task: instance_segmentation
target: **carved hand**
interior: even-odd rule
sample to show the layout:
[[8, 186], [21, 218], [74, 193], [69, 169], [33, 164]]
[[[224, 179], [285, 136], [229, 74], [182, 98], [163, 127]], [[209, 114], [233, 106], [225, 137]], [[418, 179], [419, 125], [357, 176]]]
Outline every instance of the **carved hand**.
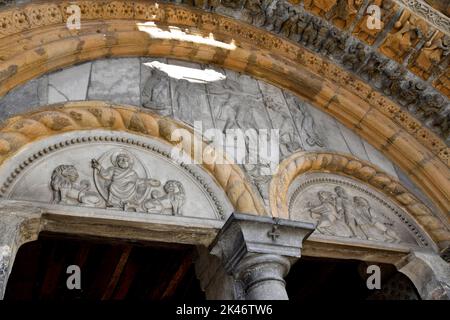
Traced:
[[96, 159], [92, 159], [91, 162], [92, 168], [97, 169], [99, 169], [100, 165], [98, 161]]

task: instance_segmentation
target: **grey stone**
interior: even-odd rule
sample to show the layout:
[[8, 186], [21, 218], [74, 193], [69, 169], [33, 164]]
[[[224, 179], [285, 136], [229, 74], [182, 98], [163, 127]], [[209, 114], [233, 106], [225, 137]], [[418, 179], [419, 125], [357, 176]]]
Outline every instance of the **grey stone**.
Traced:
[[[194, 82], [188, 79], [189, 75], [185, 75], [186, 79], [179, 79], [170, 78], [170, 84], [172, 99], [172, 104], [174, 117], [193, 126], [195, 121], [201, 121], [204, 129], [213, 128], [212, 118], [208, 102], [206, 89], [204, 83], [200, 83]], [[200, 65], [191, 63], [173, 60], [168, 59], [168, 63], [177, 66], [195, 69], [202, 69]]]
[[414, 284], [422, 299], [429, 300], [450, 300], [450, 265], [437, 255], [423, 252], [413, 252], [407, 259], [405, 265], [398, 270], [406, 275]]
[[298, 150], [301, 149], [301, 143], [290, 112], [285, 100], [283, 93], [280, 89], [269, 84], [259, 81], [259, 85], [262, 93], [265, 106], [273, 129], [278, 129], [280, 132], [280, 153], [281, 157], [286, 157]]
[[370, 162], [376, 165], [383, 170], [393, 177], [397, 178], [397, 174], [395, 169], [393, 165], [381, 152], [376, 149], [371, 145], [365, 141], [363, 141], [366, 152], [367, 150], [368, 157]]
[[60, 102], [82, 100], [86, 100], [91, 68], [92, 63], [89, 62], [60, 71], [49, 75], [48, 78], [48, 103], [50, 104]]
[[115, 59], [101, 60], [93, 62], [88, 92], [88, 100], [104, 100], [113, 102], [138, 106], [140, 105], [140, 60], [135, 58], [124, 58], [122, 59]]
[[140, 81], [141, 101], [142, 107], [146, 108], [162, 116], [169, 116], [173, 117], [172, 97], [170, 87], [170, 78], [163, 72], [149, 66], [148, 64], [156, 61], [164, 63], [167, 63], [167, 59], [143, 58], [141, 60], [141, 77]]
[[260, 216], [248, 215], [234, 213], [230, 217], [217, 236], [216, 240], [210, 246], [212, 254], [220, 258], [226, 272], [241, 282], [246, 300], [288, 300], [284, 278], [287, 274], [293, 261], [301, 256], [302, 242], [313, 232], [315, 225], [310, 223], [306, 223]]
[[289, 189], [287, 200], [290, 219], [297, 221], [306, 221], [318, 224], [314, 236], [325, 238], [335, 237], [345, 240], [350, 239], [354, 242], [375, 242], [389, 244], [407, 245], [411, 247], [426, 247], [433, 246], [433, 241], [424, 233], [419, 231], [420, 229], [403, 209], [372, 188], [356, 180], [334, 174], [319, 172], [300, 175], [292, 184]]
[[4, 120], [15, 115], [28, 111], [34, 107], [47, 104], [47, 76], [43, 76], [43, 77], [31, 80], [22, 86], [17, 88], [10, 92], [0, 100], [0, 119]]

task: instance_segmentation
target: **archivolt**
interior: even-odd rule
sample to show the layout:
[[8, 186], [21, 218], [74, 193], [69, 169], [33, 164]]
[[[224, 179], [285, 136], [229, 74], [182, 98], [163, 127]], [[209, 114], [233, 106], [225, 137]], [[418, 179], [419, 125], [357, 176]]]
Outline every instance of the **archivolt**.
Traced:
[[[156, 138], [173, 145], [180, 145], [194, 159], [194, 148], [192, 147], [195, 137], [192, 129], [179, 123], [172, 119], [162, 118], [157, 115], [135, 108], [108, 104], [96, 101], [81, 102], [67, 103], [63, 105], [56, 105], [34, 112], [11, 118], [5, 122], [0, 131], [0, 166], [8, 159], [12, 158], [16, 152], [37, 140], [66, 132], [81, 130], [103, 129], [119, 131], [127, 131], [132, 133]], [[239, 167], [233, 164], [224, 156], [219, 155], [214, 163], [204, 161], [203, 166], [215, 179], [225, 192], [236, 211], [253, 214], [266, 215], [265, 209], [259, 195], [253, 191], [251, 185], [246, 181], [245, 176]], [[172, 141], [172, 132], [176, 129], [186, 129], [190, 135], [190, 139]], [[208, 149], [203, 142], [198, 142], [204, 144], [204, 157]]]
[[[32, 78], [56, 69], [77, 63], [104, 57], [139, 56], [162, 56], [199, 62], [216, 64], [230, 69], [247, 73], [294, 92], [315, 106], [325, 111], [356, 132], [385, 154], [408, 174], [438, 206], [447, 219], [450, 208], [450, 190], [449, 149], [445, 143], [413, 117], [387, 98], [333, 63], [325, 60], [301, 47], [267, 32], [219, 15], [179, 6], [136, 1], [64, 1], [33, 4], [1, 11], [0, 15], [5, 22], [0, 31], [0, 96]], [[83, 13], [82, 29], [78, 31], [69, 31], [63, 22], [67, 17], [66, 8], [71, 4], [80, 4]], [[154, 33], [148, 31], [147, 26], [138, 26], [144, 21], [152, 21]], [[170, 27], [179, 27], [178, 32], [170, 32]]]
[[411, 215], [438, 245], [441, 249], [445, 249], [450, 242], [450, 232], [443, 222], [432, 214], [430, 209], [426, 206], [406, 189], [401, 183], [378, 168], [369, 163], [348, 155], [342, 154], [324, 152], [320, 153], [308, 152], [299, 152], [284, 160], [280, 165], [277, 173], [272, 180], [270, 188], [270, 203], [272, 215], [278, 217], [289, 219], [288, 205], [287, 200], [288, 190], [290, 186], [298, 176], [308, 172], [328, 172], [351, 177], [371, 186], [391, 199]]

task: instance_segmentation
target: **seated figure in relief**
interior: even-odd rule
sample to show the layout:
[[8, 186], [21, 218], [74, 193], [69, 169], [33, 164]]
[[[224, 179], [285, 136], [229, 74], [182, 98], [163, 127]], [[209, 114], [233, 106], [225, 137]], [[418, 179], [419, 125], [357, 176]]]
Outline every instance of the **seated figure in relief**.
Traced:
[[134, 163], [133, 159], [125, 151], [112, 155], [111, 160], [112, 166], [104, 169], [96, 159], [92, 159], [92, 167], [97, 171], [99, 175], [105, 182], [104, 186], [107, 192], [107, 197], [106, 201], [108, 207], [112, 207], [124, 209], [126, 207], [138, 206], [141, 198], [146, 191], [148, 186], [155, 187], [161, 186], [158, 180], [144, 178], [140, 178], [137, 172], [133, 169]]

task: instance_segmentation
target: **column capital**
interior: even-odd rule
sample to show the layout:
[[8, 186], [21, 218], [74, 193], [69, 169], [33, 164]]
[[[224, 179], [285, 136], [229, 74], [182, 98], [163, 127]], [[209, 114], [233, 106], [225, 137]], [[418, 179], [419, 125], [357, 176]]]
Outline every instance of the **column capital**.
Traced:
[[288, 299], [284, 278], [289, 271], [292, 261], [301, 256], [302, 243], [315, 229], [315, 224], [285, 220], [274, 218], [234, 213], [230, 217], [217, 236], [210, 248], [211, 254], [220, 258], [226, 272], [234, 277], [241, 286], [242, 297], [251, 300], [283, 300]]
[[299, 258], [301, 255], [302, 243], [315, 229], [315, 224], [275, 218], [236, 213], [233, 213], [223, 227], [210, 247], [210, 252], [221, 259], [227, 272], [233, 272], [242, 259], [250, 254], [263, 254], [283, 256], [287, 258]]
[[450, 300], [450, 265], [436, 253], [427, 252], [413, 251], [405, 258], [404, 265], [397, 269], [409, 278], [414, 284], [421, 298], [427, 300]]
[[0, 201], [0, 300], [2, 300], [4, 296], [8, 278], [11, 271], [15, 256], [20, 246], [27, 242], [37, 240], [41, 225], [41, 220], [42, 212], [38, 209], [28, 206], [19, 205], [12, 203], [5, 204]]

